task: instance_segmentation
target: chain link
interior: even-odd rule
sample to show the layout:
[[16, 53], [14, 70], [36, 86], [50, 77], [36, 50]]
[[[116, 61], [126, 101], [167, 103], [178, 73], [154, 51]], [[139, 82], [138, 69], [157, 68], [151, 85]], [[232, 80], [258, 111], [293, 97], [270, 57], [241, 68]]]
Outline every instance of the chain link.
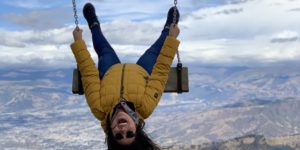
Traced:
[[181, 63], [181, 60], [178, 48], [177, 51], [177, 57], [178, 63]]
[[73, 8], [74, 15], [75, 21], [76, 26], [78, 26], [78, 18], [76, 6], [76, 1], [74, 0], [72, 0]]
[[[177, 14], [178, 16], [177, 11], [177, 0], [174, 0], [174, 6], [173, 19], [173, 24], [176, 24]], [[177, 57], [178, 63], [181, 63], [180, 54], [179, 55], [179, 51], [177, 48]]]
[[174, 5], [173, 18], [173, 24], [176, 24], [177, 10], [177, 0], [174, 0]]

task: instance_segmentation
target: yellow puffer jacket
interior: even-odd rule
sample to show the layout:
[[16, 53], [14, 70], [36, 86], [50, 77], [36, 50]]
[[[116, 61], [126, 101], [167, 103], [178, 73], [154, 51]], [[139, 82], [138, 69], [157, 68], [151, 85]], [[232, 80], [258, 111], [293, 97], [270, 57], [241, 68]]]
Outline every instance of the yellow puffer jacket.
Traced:
[[[143, 120], [149, 117], [157, 105], [164, 90], [170, 68], [177, 49], [180, 42], [173, 37], [168, 36], [157, 59], [157, 61], [150, 76], [143, 68], [136, 64], [115, 64], [108, 70], [100, 82], [98, 70], [88, 51], [84, 41], [82, 40], [76, 41], [70, 45], [80, 70], [79, 71], [81, 72], [83, 85], [87, 102], [94, 116], [101, 121], [101, 126], [107, 134], [106, 122], [108, 118], [109, 120], [112, 113], [113, 109], [119, 102], [121, 97], [133, 103], [136, 111]], [[123, 84], [123, 94], [121, 94], [121, 87]]]

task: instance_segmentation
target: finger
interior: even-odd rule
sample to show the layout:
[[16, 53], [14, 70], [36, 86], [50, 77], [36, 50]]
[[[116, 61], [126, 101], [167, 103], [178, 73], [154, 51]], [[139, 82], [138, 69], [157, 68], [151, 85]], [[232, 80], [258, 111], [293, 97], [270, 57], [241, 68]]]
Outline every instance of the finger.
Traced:
[[81, 27], [80, 29], [79, 26], [76, 26], [75, 30], [79, 32], [83, 32], [82, 31]]

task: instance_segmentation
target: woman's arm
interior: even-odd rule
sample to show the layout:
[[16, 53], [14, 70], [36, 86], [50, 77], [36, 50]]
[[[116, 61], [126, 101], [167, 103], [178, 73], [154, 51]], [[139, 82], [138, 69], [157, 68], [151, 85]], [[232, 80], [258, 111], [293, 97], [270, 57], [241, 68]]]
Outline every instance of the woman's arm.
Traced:
[[82, 39], [82, 33], [83, 31], [78, 27], [76, 27], [73, 32], [74, 43], [71, 44], [71, 48], [74, 55], [79, 68], [79, 70], [82, 76], [83, 87], [85, 92], [85, 96], [88, 104], [91, 110], [91, 111], [97, 119], [102, 121], [105, 117], [105, 113], [101, 110], [100, 101], [100, 82], [98, 69], [96, 67], [94, 62], [91, 57], [89, 52], [88, 51], [85, 43]]
[[138, 110], [140, 114], [145, 119], [150, 116], [153, 111], [159, 102], [161, 96], [162, 96], [168, 77], [169, 71], [170, 71], [170, 67], [172, 63], [180, 42], [176, 39], [179, 34], [179, 29], [177, 25], [172, 24], [170, 28], [169, 36], [166, 39], [154, 66], [150, 77], [146, 86], [146, 88], [143, 99], [142, 98], [143, 104], [143, 106]]

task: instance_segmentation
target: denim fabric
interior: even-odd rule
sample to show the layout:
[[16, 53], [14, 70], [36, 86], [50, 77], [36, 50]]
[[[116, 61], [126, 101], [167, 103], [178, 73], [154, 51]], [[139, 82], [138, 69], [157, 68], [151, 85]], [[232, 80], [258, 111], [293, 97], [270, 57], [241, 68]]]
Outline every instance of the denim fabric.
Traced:
[[98, 67], [100, 78], [101, 79], [102, 79], [107, 70], [113, 65], [119, 63], [120, 63], [120, 61], [117, 55], [114, 50], [108, 42], [101, 31], [102, 30], [98, 27], [93, 27], [91, 30], [92, 34], [92, 37], [94, 48], [98, 56]]
[[[114, 50], [108, 42], [101, 31], [100, 27], [95, 27], [91, 29], [94, 48], [98, 56], [98, 68], [100, 76], [100, 79], [102, 79], [107, 70], [113, 65], [119, 63], [121, 63], [117, 55]], [[160, 37], [156, 40], [154, 44], [148, 49], [146, 51], [139, 59], [137, 62], [137, 64], [144, 68], [150, 75], [152, 72], [153, 67], [156, 62], [158, 56], [163, 45], [165, 40], [169, 33], [169, 29], [165, 28], [161, 33]]]
[[137, 62], [137, 64], [141, 66], [150, 74], [152, 73], [153, 66], [155, 65], [157, 58], [159, 55], [161, 49], [163, 45], [165, 40], [169, 33], [169, 29], [165, 28], [161, 33], [160, 37], [159, 37], [153, 45], [148, 49], [146, 51], [140, 58]]

